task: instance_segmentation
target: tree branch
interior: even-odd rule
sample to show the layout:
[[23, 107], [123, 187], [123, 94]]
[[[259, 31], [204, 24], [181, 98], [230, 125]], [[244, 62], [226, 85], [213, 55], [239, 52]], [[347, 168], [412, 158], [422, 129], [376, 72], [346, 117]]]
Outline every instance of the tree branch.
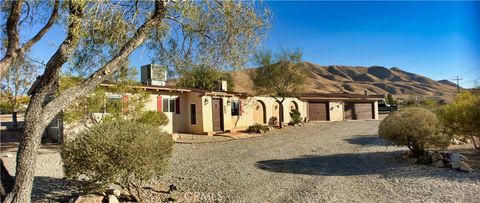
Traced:
[[48, 20], [46, 24], [41, 28], [37, 34], [23, 45], [19, 51], [23, 53], [25, 51], [31, 48], [34, 44], [40, 40], [53, 25], [58, 18], [58, 13], [60, 2], [61, 1], [55, 0], [54, 3], [54, 7], [49, 19]]
[[21, 8], [22, 8], [23, 0], [19, 0], [17, 1], [12, 1], [11, 7], [10, 14], [7, 20], [6, 29], [8, 39], [7, 44], [8, 42], [5, 56], [0, 60], [0, 78], [2, 78], [8, 69], [12, 64], [16, 57], [16, 51], [19, 45], [18, 22], [20, 18]]
[[138, 29], [136, 33], [120, 50], [110, 61], [79, 85], [66, 90], [44, 107], [43, 112], [46, 117], [54, 116], [55, 114], [64, 109], [82, 95], [86, 94], [106, 79], [106, 77], [117, 70], [120, 66], [136, 48], [142, 44], [148, 35], [151, 29], [160, 22], [165, 16], [165, 3], [161, 1], [155, 1], [155, 10], [154, 15], [141, 26]]

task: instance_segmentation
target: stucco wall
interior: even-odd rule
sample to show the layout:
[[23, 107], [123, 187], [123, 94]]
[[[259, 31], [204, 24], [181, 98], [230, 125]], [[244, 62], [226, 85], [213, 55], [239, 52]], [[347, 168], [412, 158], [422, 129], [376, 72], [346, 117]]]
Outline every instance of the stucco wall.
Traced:
[[330, 102], [329, 103], [329, 121], [340, 121], [344, 120], [344, 105], [343, 101], [332, 101]]

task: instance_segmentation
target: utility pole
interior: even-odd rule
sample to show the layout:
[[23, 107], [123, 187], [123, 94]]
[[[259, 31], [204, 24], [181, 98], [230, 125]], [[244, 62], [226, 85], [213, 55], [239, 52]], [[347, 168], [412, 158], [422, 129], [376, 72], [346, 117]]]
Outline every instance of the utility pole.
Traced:
[[460, 80], [463, 80], [463, 78], [459, 78], [459, 76], [455, 76], [457, 77], [452, 80], [456, 80], [457, 86], [457, 92], [460, 92], [460, 88], [459, 83]]

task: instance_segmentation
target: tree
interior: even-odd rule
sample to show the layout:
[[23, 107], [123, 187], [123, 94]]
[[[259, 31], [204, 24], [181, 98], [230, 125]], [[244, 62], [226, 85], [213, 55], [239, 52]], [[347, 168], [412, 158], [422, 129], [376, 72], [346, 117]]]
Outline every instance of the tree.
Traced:
[[419, 107], [409, 107], [391, 114], [380, 123], [378, 132], [379, 136], [386, 139], [399, 146], [407, 146], [417, 158], [423, 156], [426, 148], [437, 147], [446, 148], [450, 143], [450, 137], [446, 134], [441, 133], [439, 129], [439, 122], [437, 117], [434, 113], [427, 109]]
[[228, 90], [232, 90], [234, 85], [233, 79], [229, 73], [209, 66], [203, 65], [197, 65], [199, 66], [194, 66], [190, 69], [184, 69], [180, 71], [180, 77], [178, 81], [177, 86], [185, 88], [196, 88], [210, 90], [216, 90], [217, 86], [218, 86], [220, 81], [223, 80], [227, 81], [227, 86]]
[[[56, 115], [82, 96], [87, 94], [125, 63], [131, 53], [141, 46], [154, 53], [155, 60], [175, 68], [180, 68], [191, 62], [198, 64], [216, 64], [220, 67], [237, 67], [243, 63], [250, 49], [256, 46], [263, 37], [268, 24], [267, 16], [261, 11], [255, 2], [233, 1], [158, 1], [55, 1], [54, 8], [66, 8], [57, 11], [63, 13], [58, 15], [60, 26], [64, 26], [66, 37], [46, 64], [43, 73], [36, 81], [31, 90], [30, 102], [26, 114], [23, 135], [17, 155], [16, 178], [12, 191], [6, 198], [4, 202], [30, 202], [30, 197], [37, 154], [42, 132]], [[20, 15], [29, 15], [21, 7], [30, 5], [22, 1], [8, 1], [8, 17], [5, 27], [8, 36], [2, 43], [8, 45], [0, 67], [3, 72], [8, 61], [15, 57], [19, 42], [19, 24]], [[69, 68], [85, 75], [80, 84], [69, 88], [52, 98], [50, 92], [59, 79], [62, 68]]]
[[6, 76], [2, 78], [0, 91], [3, 96], [7, 98], [10, 104], [10, 112], [12, 112], [13, 128], [16, 129], [17, 127], [17, 112], [19, 109], [19, 105], [23, 104], [22, 99], [26, 94], [29, 88], [33, 82], [36, 76], [36, 72], [37, 68], [35, 64], [34, 64], [27, 61], [22, 63], [18, 63], [18, 66], [15, 66], [7, 70]]
[[388, 94], [386, 99], [386, 103], [392, 106], [396, 106], [397, 105], [397, 101], [396, 100], [393, 96], [392, 94]]
[[[252, 77], [255, 87], [255, 89], [258, 93], [267, 95], [275, 99], [280, 105], [280, 114], [283, 115], [283, 102], [287, 96], [294, 96], [301, 92], [304, 84], [305, 76], [302, 70], [299, 66], [302, 56], [302, 51], [298, 48], [293, 50], [284, 50], [280, 52], [274, 57], [270, 50], [262, 50], [254, 54], [255, 62], [262, 67], [257, 68], [254, 75]], [[282, 128], [282, 116], [279, 115], [279, 124]]]
[[480, 140], [480, 95], [475, 95], [467, 91], [463, 91], [456, 97], [455, 101], [451, 103], [444, 106], [437, 110], [440, 120], [443, 125], [446, 134], [468, 137], [472, 139], [474, 143], [475, 148], [480, 149], [480, 145], [477, 144], [475, 137]]

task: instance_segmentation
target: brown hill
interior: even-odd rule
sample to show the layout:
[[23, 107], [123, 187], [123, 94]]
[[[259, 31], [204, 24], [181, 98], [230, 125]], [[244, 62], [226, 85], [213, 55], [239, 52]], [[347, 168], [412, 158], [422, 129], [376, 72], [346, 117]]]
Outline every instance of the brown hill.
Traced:
[[[395, 67], [389, 69], [381, 66], [364, 67], [358, 66], [322, 66], [307, 62], [303, 62], [300, 67], [305, 71], [307, 78], [305, 82], [305, 92], [314, 92], [323, 93], [327, 92], [336, 93], [340, 92], [355, 93], [363, 93], [365, 89], [374, 94], [392, 94], [400, 98], [433, 98], [450, 100], [454, 97], [456, 90], [456, 85], [446, 80], [436, 81], [420, 75], [404, 71]], [[235, 91], [241, 92], [254, 93], [253, 82], [251, 79], [252, 74], [255, 74], [255, 69], [247, 69], [232, 72], [235, 84]]]

